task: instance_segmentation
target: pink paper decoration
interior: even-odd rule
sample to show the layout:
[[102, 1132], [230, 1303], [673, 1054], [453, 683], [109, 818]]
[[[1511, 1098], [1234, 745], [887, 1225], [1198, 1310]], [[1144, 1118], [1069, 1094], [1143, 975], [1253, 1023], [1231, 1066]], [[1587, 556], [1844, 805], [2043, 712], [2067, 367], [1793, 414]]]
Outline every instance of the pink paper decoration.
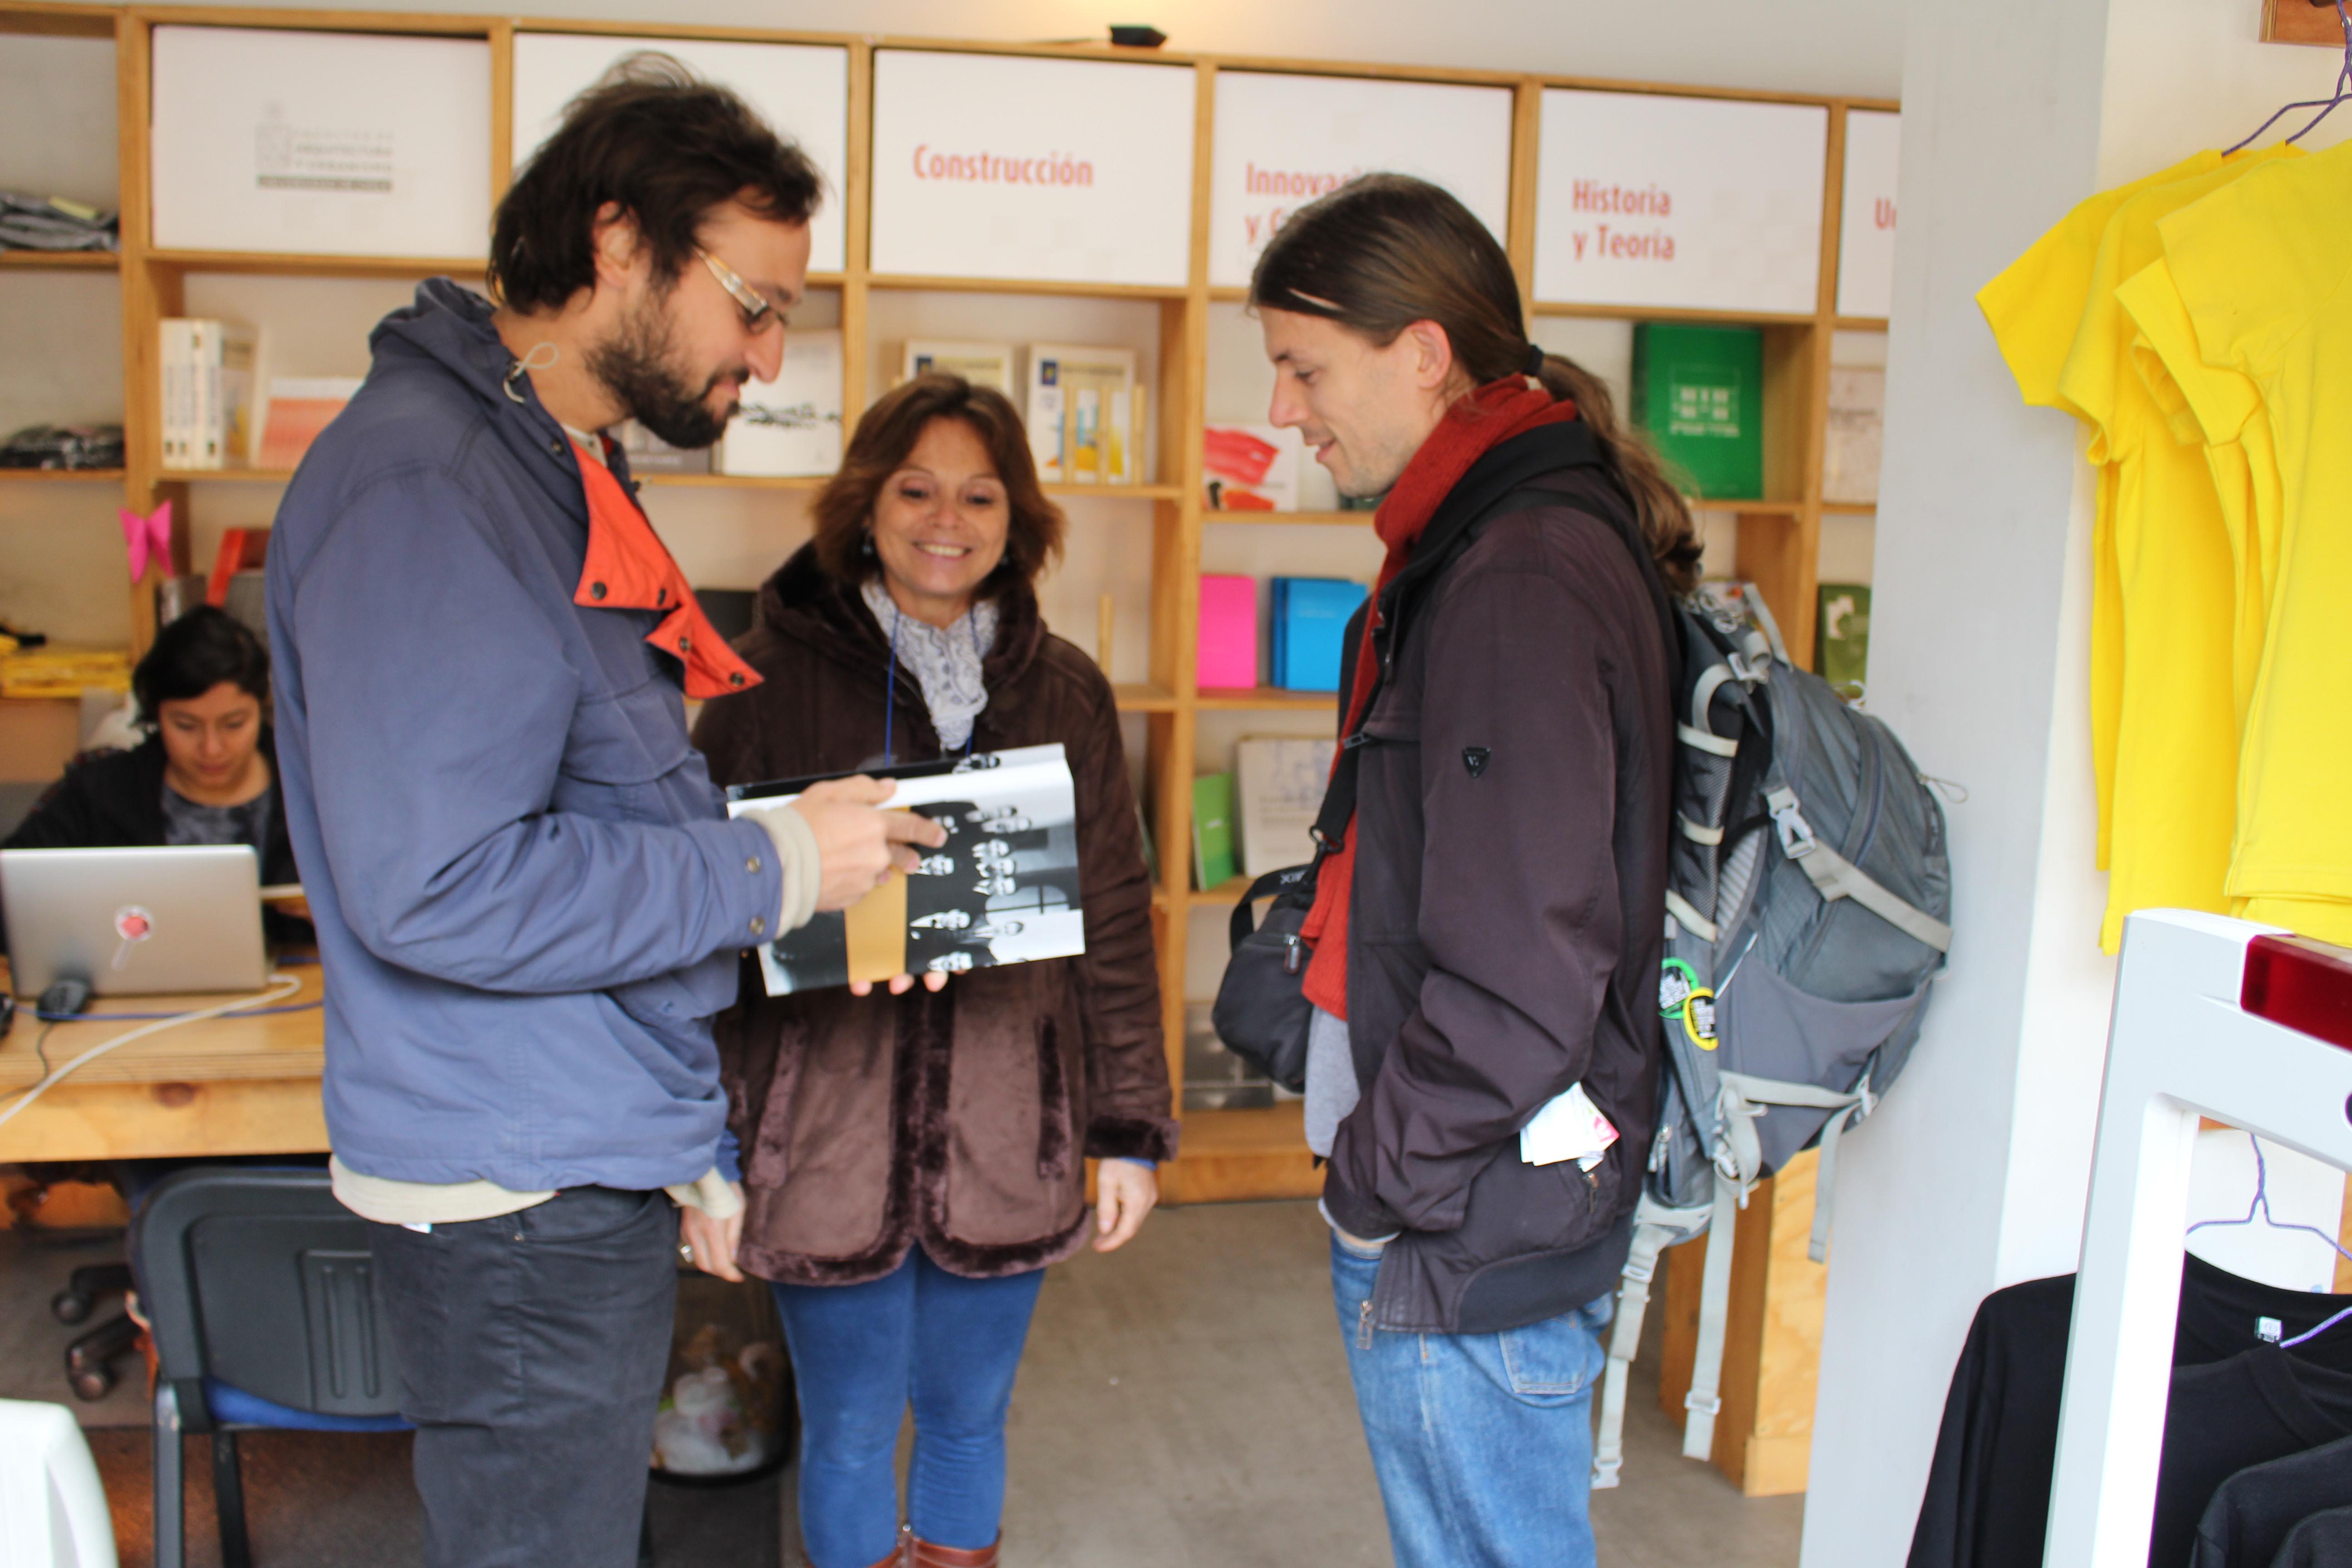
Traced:
[[131, 580], [135, 584], [144, 577], [151, 560], [156, 562], [164, 572], [170, 571], [173, 503], [167, 500], [144, 517], [125, 508], [119, 512], [127, 545]]

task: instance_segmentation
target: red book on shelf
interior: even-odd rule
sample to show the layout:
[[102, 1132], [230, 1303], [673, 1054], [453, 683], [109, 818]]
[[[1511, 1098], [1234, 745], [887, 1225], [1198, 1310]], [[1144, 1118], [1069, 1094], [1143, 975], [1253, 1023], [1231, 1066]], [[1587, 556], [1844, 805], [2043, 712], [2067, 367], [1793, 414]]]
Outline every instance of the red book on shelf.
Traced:
[[258, 569], [264, 565], [270, 530], [265, 529], [232, 529], [224, 531], [207, 583], [205, 603], [215, 607], [225, 606], [231, 580], [238, 571]]
[[1250, 689], [1258, 685], [1258, 626], [1255, 579], [1249, 576], [1205, 574], [1200, 580], [1200, 606], [1196, 683], [1200, 689]]

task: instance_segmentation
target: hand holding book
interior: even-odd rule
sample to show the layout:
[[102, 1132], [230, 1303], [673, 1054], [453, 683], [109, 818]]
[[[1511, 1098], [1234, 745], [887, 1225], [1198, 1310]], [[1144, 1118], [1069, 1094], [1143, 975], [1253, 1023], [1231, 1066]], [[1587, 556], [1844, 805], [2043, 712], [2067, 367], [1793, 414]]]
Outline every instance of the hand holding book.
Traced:
[[897, 791], [897, 784], [861, 775], [814, 784], [789, 804], [808, 824], [816, 839], [820, 857], [821, 880], [816, 907], [822, 913], [846, 910], [886, 881], [892, 871], [911, 872], [920, 861], [913, 847], [934, 848], [945, 844], [946, 833], [936, 824], [912, 812], [876, 810]]

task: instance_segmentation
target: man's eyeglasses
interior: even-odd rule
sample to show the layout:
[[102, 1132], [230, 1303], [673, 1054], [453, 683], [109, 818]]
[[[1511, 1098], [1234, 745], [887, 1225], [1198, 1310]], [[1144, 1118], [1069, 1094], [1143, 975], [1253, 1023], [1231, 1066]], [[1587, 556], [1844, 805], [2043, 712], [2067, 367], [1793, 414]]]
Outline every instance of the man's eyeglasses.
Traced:
[[756, 334], [765, 330], [772, 321], [782, 321], [773, 303], [761, 295], [738, 274], [709, 253], [698, 247], [696, 253], [719, 285], [738, 304], [743, 311], [743, 325], [746, 331]]

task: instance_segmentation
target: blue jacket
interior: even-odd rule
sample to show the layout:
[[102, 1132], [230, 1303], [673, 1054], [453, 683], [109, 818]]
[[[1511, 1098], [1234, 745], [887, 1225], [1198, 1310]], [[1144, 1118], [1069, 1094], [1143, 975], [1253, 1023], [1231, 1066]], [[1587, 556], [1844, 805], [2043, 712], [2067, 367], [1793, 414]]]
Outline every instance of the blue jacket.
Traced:
[[482, 1178], [518, 1191], [601, 1184], [639, 1189], [697, 1179], [718, 1160], [726, 1110], [709, 1019], [736, 996], [739, 952], [779, 916], [783, 874], [765, 829], [730, 820], [686, 730], [678, 663], [646, 645], [656, 614], [574, 605], [588, 542], [587, 504], [573, 447], [520, 376], [479, 297], [438, 279], [374, 330], [373, 370], [356, 398], [313, 445], [280, 505], [266, 571], [285, 806], [327, 973], [325, 1113], [334, 1151], [354, 1171], [393, 1179], [443, 1184]]

